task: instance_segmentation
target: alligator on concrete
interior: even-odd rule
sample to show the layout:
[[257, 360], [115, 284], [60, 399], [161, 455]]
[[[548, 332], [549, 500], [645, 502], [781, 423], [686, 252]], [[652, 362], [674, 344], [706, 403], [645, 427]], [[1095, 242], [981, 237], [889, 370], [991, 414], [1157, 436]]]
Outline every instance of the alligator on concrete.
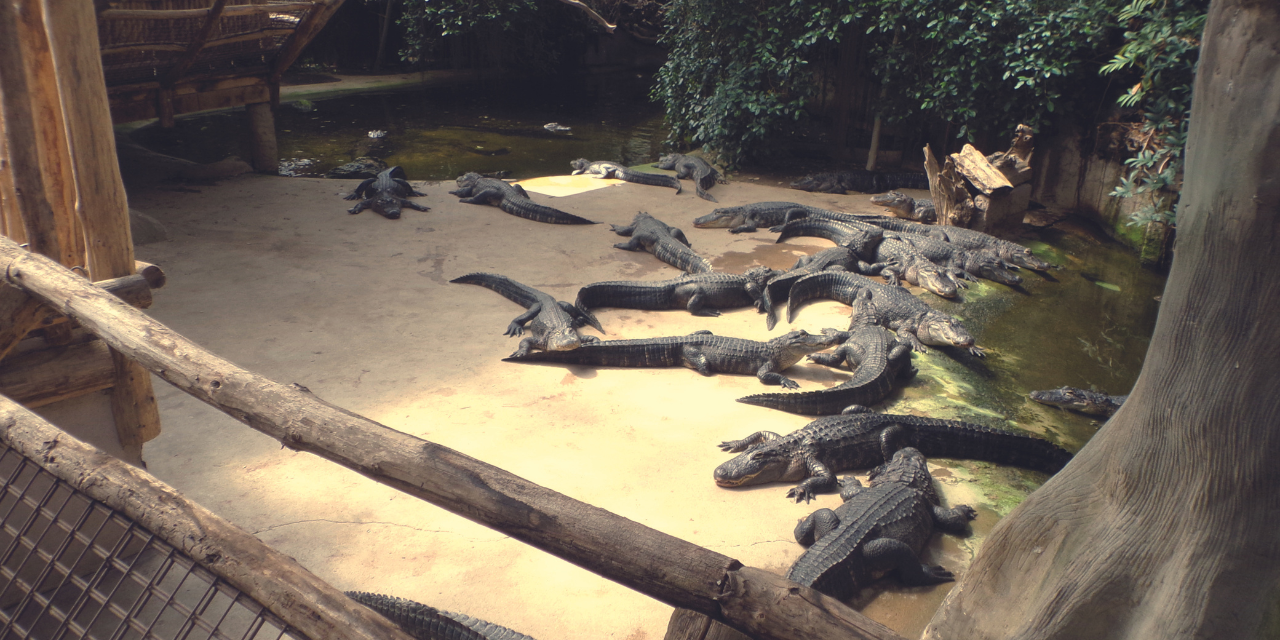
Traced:
[[760, 309], [767, 314], [766, 321], [768, 329], [773, 329], [776, 324], [776, 304], [787, 299], [792, 285], [800, 278], [826, 270], [855, 270], [861, 261], [852, 249], [842, 246], [836, 246], [821, 251], [815, 254], [799, 258], [790, 270], [772, 277], [765, 286], [760, 301]]
[[937, 213], [931, 200], [917, 200], [898, 191], [890, 191], [889, 193], [871, 197], [871, 204], [884, 206], [899, 218], [930, 224], [937, 221]]
[[912, 246], [935, 264], [951, 269], [954, 275], [966, 274], [983, 278], [1011, 286], [1018, 286], [1023, 279], [1010, 270], [1015, 268], [991, 253], [964, 249], [958, 245], [935, 237], [911, 233], [890, 232], [893, 237]]
[[809, 217], [792, 220], [772, 229], [780, 234], [775, 242], [780, 243], [788, 238], [805, 236], [823, 238], [831, 241], [837, 245], [850, 248], [861, 258], [874, 258], [875, 248], [883, 238], [883, 230], [871, 225], [852, 225], [830, 219]]
[[787, 572], [788, 579], [840, 599], [846, 599], [871, 582], [879, 573], [894, 571], [901, 582], [909, 586], [937, 584], [954, 580], [953, 574], [942, 567], [921, 564], [919, 556], [935, 529], [955, 534], [966, 533], [968, 522], [977, 516], [976, 510], [965, 504], [946, 510], [939, 505], [923, 455], [915, 449], [905, 448], [895, 453], [890, 463], [872, 470], [868, 488], [861, 488], [855, 479], [849, 478], [842, 496], [846, 501], [834, 510], [822, 509], [809, 516], [797, 526], [794, 533], [798, 542], [814, 541]]
[[530, 637], [508, 628], [462, 614], [442, 610], [409, 600], [385, 595], [354, 591], [346, 591], [345, 595], [379, 613], [399, 626], [409, 635], [419, 640], [534, 640]]
[[489, 204], [497, 206], [508, 214], [540, 222], [555, 224], [597, 224], [597, 223], [532, 201], [525, 190], [519, 185], [510, 184], [502, 180], [484, 177], [476, 173], [467, 173], [457, 179], [458, 189], [447, 192], [451, 195], [459, 196], [462, 203], [475, 204]]
[[928, 178], [926, 174], [909, 172], [891, 173], [884, 173], [862, 170], [855, 170], [847, 172], [820, 173], [806, 176], [790, 184], [791, 188], [805, 191], [844, 194], [848, 191], [855, 191], [865, 193], [879, 193], [900, 188], [929, 190]]
[[612, 178], [643, 185], [673, 187], [677, 194], [681, 193], [682, 185], [678, 179], [668, 175], [646, 173], [634, 171], [622, 165], [606, 161], [589, 161], [585, 157], [571, 162], [573, 169], [571, 175], [591, 175], [601, 179]]
[[501, 275], [485, 273], [471, 273], [451, 280], [452, 283], [472, 284], [488, 288], [525, 307], [528, 311], [512, 320], [503, 335], [520, 336], [528, 329], [530, 335], [522, 339], [512, 357], [524, 356], [535, 348], [547, 351], [567, 351], [600, 341], [596, 337], [579, 335], [576, 328], [588, 324], [603, 331], [596, 319], [566, 302], [556, 301], [553, 297], [533, 288]]
[[389, 219], [400, 219], [402, 207], [426, 212], [430, 208], [413, 202], [405, 198], [427, 195], [414, 189], [407, 181], [405, 171], [399, 166], [393, 166], [381, 172], [376, 177], [363, 180], [344, 200], [362, 200], [347, 211], [351, 214], [357, 214], [366, 209], [372, 208], [376, 212]]
[[760, 394], [739, 398], [739, 402], [806, 415], [824, 415], [870, 411], [867, 406], [878, 403], [892, 392], [895, 380], [916, 374], [910, 363], [911, 346], [907, 343], [897, 340], [891, 332], [876, 323], [877, 315], [868, 292], [863, 292], [853, 304], [853, 318], [849, 332], [841, 332], [844, 343], [833, 352], [808, 355], [809, 360], [827, 366], [836, 367], [845, 362], [855, 372], [852, 378], [836, 386], [824, 390], [796, 393], [778, 393]]
[[695, 219], [694, 226], [698, 228], [729, 228], [731, 233], [755, 232], [759, 227], [772, 227], [781, 225], [790, 220], [806, 217], [812, 207], [789, 202], [761, 202], [738, 206], [714, 209], [712, 213]]
[[822, 334], [812, 335], [799, 329], [765, 342], [712, 335], [711, 331], [699, 331], [686, 336], [627, 340], [605, 341], [564, 352], [540, 352], [505, 359], [514, 362], [550, 362], [585, 365], [623, 367], [666, 367], [685, 366], [705, 375], [716, 373], [755, 375], [762, 383], [798, 389], [797, 383], [779, 373], [803, 359], [806, 355], [832, 347], [839, 342], [839, 331], [825, 329]]
[[656, 164], [657, 168], [676, 171], [676, 177], [682, 179], [693, 179], [696, 192], [700, 198], [713, 202], [719, 202], [706, 191], [716, 184], [725, 182], [717, 171], [704, 158], [679, 154], [668, 154], [661, 157]]
[[877, 266], [884, 265], [878, 271], [859, 268], [859, 272], [865, 274], [879, 273], [892, 285], [897, 285], [901, 279], [945, 298], [956, 298], [958, 288], [964, 286], [957, 278], [957, 273], [969, 278], [968, 273], [947, 267], [941, 267], [931, 261], [918, 249], [897, 237], [885, 237], [877, 247], [874, 258], [877, 262]]
[[889, 286], [852, 273], [828, 270], [802, 278], [791, 287], [788, 306], [788, 322], [793, 321], [800, 306], [809, 299], [823, 297], [832, 299], [851, 306], [863, 289], [870, 292], [879, 324], [895, 331], [899, 339], [907, 341], [918, 352], [928, 352], [926, 345], [965, 347], [974, 355], [983, 356], [983, 350], [974, 344], [974, 339], [959, 319], [934, 309], [901, 287]]
[[1028, 397], [1037, 402], [1066, 409], [1093, 416], [1110, 417], [1119, 409], [1128, 396], [1124, 395], [1114, 396], [1084, 389], [1064, 386], [1058, 389], [1038, 391], [1031, 391]]
[[866, 223], [875, 225], [888, 230], [929, 236], [953, 243], [967, 250], [987, 252], [1013, 265], [1039, 271], [1049, 270], [1056, 267], [1034, 256], [1030, 249], [1019, 244], [997, 238], [986, 233], [964, 228], [946, 225], [921, 224], [887, 216], [857, 216]]
[[689, 241], [682, 230], [668, 225], [644, 212], [640, 212], [634, 217], [631, 225], [623, 227], [611, 225], [612, 230], [619, 235], [631, 237], [628, 242], [614, 244], [615, 248], [631, 251], [645, 250], [651, 253], [660, 260], [690, 274], [706, 273], [714, 270], [708, 260], [692, 251]]
[[1067, 451], [1041, 438], [959, 421], [879, 413], [856, 413], [822, 417], [785, 436], [765, 431], [754, 433], [740, 440], [722, 442], [719, 446], [723, 451], [740, 454], [717, 467], [714, 474], [716, 484], [723, 487], [737, 487], [779, 482], [801, 482], [787, 493], [788, 498], [807, 501], [817, 494], [836, 490], [836, 473], [848, 470], [869, 468], [885, 462], [901, 447], [913, 447], [932, 457], [971, 459], [1016, 466], [1051, 474], [1061, 469], [1072, 457]]
[[649, 310], [686, 309], [694, 315], [719, 316], [719, 309], [725, 309], [758, 306], [765, 282], [777, 272], [767, 267], [754, 267], [741, 275], [724, 273], [709, 273], [691, 274], [665, 281], [610, 281], [590, 284], [580, 288], [575, 305], [584, 315], [594, 318], [590, 310], [601, 307], [614, 307]]

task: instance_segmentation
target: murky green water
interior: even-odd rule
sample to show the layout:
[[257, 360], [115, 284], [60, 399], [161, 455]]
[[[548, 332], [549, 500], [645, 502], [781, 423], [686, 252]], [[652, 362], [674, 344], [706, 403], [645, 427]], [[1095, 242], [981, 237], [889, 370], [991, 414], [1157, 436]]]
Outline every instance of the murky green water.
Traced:
[[[568, 172], [571, 160], [584, 157], [636, 164], [656, 160], [666, 135], [661, 106], [647, 99], [652, 74], [631, 72], [589, 77], [528, 80], [495, 80], [485, 85], [354, 95], [314, 101], [309, 111], [300, 110], [298, 104], [284, 104], [276, 111], [278, 144], [281, 161], [305, 159], [315, 162], [300, 174], [319, 175], [360, 155], [374, 155], [393, 165], [402, 165], [412, 180], [446, 180], [469, 171], [510, 171], [514, 179]], [[154, 150], [199, 162], [212, 162], [230, 155], [250, 157], [242, 113], [229, 112], [179, 120], [175, 129], [168, 131], [152, 126], [132, 133], [134, 139]], [[542, 126], [553, 121], [570, 128], [569, 132], [551, 133]], [[387, 134], [375, 142], [367, 134], [377, 129]]]

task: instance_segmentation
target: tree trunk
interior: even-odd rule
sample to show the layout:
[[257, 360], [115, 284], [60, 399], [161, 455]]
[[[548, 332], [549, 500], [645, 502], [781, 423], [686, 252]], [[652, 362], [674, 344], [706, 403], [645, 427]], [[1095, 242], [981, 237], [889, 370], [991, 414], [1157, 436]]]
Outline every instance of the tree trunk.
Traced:
[[927, 638], [1107, 639], [1112, 638], [1274, 638], [1280, 626], [1280, 470], [1274, 455], [1280, 448], [1280, 380], [1275, 363], [1280, 359], [1280, 144], [1280, 2], [1257, 0], [1215, 0], [1210, 7], [1194, 93], [1177, 250], [1145, 366], [1128, 401], [1071, 462], [995, 527], [963, 580], [952, 591], [925, 634]]

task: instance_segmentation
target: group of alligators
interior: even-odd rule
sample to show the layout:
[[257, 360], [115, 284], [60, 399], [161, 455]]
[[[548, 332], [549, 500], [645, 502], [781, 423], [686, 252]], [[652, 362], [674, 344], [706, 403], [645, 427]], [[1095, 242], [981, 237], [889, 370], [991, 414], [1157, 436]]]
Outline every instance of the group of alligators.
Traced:
[[[524, 337], [506, 361], [633, 367], [689, 367], [704, 375], [725, 373], [756, 376], [762, 383], [795, 390], [799, 385], [781, 372], [805, 358], [828, 367], [848, 366], [854, 375], [839, 385], [816, 391], [754, 394], [738, 402], [820, 417], [787, 436], [762, 431], [719, 446], [737, 456], [715, 468], [714, 481], [723, 488], [793, 481], [786, 497], [807, 503], [815, 494], [839, 490], [844, 504], [812, 513], [795, 528], [795, 539], [807, 548], [786, 577], [843, 599], [891, 569], [907, 585], [924, 585], [952, 580], [950, 571], [920, 563], [918, 556], [935, 529], [962, 534], [977, 512], [969, 506], [941, 508], [924, 456], [976, 459], [1054, 474], [1072, 454], [1038, 437], [958, 421], [875, 413], [869, 407], [885, 400], [898, 382], [915, 374], [909, 355], [933, 345], [984, 353], [958, 318], [939, 312], [898, 284], [905, 281], [947, 298], [979, 277], [1017, 287], [1019, 268], [1045, 270], [1053, 267], [1020, 245], [971, 230], [930, 224], [933, 205], [893, 191], [872, 199], [895, 215], [852, 215], [789, 202], [764, 202], [718, 209], [693, 221], [697, 228], [726, 228], [736, 234], [768, 227], [782, 239], [814, 235], [832, 240], [837, 246], [803, 258], [785, 272], [757, 265], [740, 275], [714, 271], [709, 261], [695, 252], [684, 232], [641, 211], [627, 227], [613, 225], [613, 232], [630, 239], [613, 245], [623, 250], [646, 250], [686, 274], [662, 281], [608, 281], [583, 285], [572, 305], [500, 274], [470, 273], [450, 281], [487, 287], [527, 309], [506, 327], [505, 335]], [[705, 330], [682, 336], [604, 341], [577, 331], [586, 325], [605, 332], [593, 310], [609, 306], [648, 310], [683, 309], [697, 316], [718, 316], [721, 309], [756, 307], [772, 330], [784, 300], [789, 323], [805, 301], [818, 297], [836, 299], [853, 309], [847, 330], [791, 331], [768, 341], [719, 336]], [[392, 618], [418, 638], [524, 638], [519, 633], [470, 619], [390, 596], [352, 593], [353, 597]], [[656, 167], [676, 170], [676, 176], [643, 173], [609, 161], [573, 161], [573, 173], [681, 190], [680, 178], [693, 178], [698, 197], [716, 202], [707, 192], [720, 176], [703, 158], [674, 154], [661, 158]], [[520, 185], [469, 173], [457, 179], [459, 202], [495, 205], [511, 215], [552, 224], [595, 224], [591, 221], [532, 201]], [[423, 194], [412, 188], [398, 166], [361, 183], [348, 198], [361, 200], [349, 213], [371, 208], [389, 219], [399, 218], [401, 208], [428, 209], [406, 199]], [[1124, 399], [1067, 387], [1031, 394], [1037, 401], [1103, 415]], [[826, 174], [795, 184], [850, 188], [916, 185], [917, 178]], [[872, 468], [867, 488], [851, 477], [837, 481], [836, 473]]]

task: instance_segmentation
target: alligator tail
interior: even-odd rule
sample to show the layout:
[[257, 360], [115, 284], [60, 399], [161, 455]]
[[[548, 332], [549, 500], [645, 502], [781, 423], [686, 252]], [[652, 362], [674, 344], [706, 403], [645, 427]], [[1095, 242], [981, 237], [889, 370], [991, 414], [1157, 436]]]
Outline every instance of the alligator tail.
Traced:
[[797, 393], [772, 393], [756, 394], [736, 399], [741, 403], [755, 405], [797, 414], [818, 416], [839, 414], [847, 407], [853, 404], [870, 405], [880, 401], [892, 388], [886, 389], [884, 395], [879, 397], [870, 389], [862, 386], [853, 388], [835, 388]]
[[531, 352], [526, 355], [503, 358], [509, 362], [547, 362], [599, 366], [638, 367], [672, 367], [682, 365], [682, 345], [678, 340], [645, 339], [611, 341], [583, 346], [571, 351], [543, 351]]
[[713, 271], [713, 267], [709, 261], [673, 239], [671, 242], [659, 242], [653, 245], [653, 255], [659, 259], [689, 274], [707, 273]]
[[628, 170], [622, 174], [622, 179], [628, 182], [651, 186], [658, 186], [671, 187], [675, 189], [677, 194], [682, 193], [682, 183], [676, 178], [669, 175], [646, 173]]
[[1061, 469], [1072, 457], [1071, 453], [1042, 438], [958, 421], [919, 418], [910, 425], [916, 434], [914, 446], [928, 457], [946, 457], [982, 460], [999, 464], [1012, 465], [1052, 474]]
[[852, 306], [858, 288], [850, 279], [859, 277], [849, 273], [838, 271], [825, 271], [806, 276], [795, 282], [790, 288], [788, 304], [788, 323], [793, 321], [801, 305], [811, 299], [824, 297], [836, 300], [844, 304]]
[[353, 591], [348, 591], [344, 594], [377, 612], [398, 625], [411, 636], [423, 640], [534, 640], [530, 637], [513, 630], [462, 614], [442, 610], [409, 600], [385, 595]]
[[503, 199], [499, 206], [505, 213], [539, 222], [554, 224], [598, 224], [598, 223], [554, 208], [539, 204], [527, 199], [507, 196]]
[[611, 281], [589, 284], [580, 289], [575, 303], [576, 307], [588, 314], [591, 308], [610, 307], [649, 310], [664, 310], [673, 308], [670, 282], [649, 282]]
[[502, 275], [480, 272], [476, 272], [457, 277], [449, 282], [454, 283], [479, 285], [492, 290], [527, 309], [541, 301], [540, 291]]

